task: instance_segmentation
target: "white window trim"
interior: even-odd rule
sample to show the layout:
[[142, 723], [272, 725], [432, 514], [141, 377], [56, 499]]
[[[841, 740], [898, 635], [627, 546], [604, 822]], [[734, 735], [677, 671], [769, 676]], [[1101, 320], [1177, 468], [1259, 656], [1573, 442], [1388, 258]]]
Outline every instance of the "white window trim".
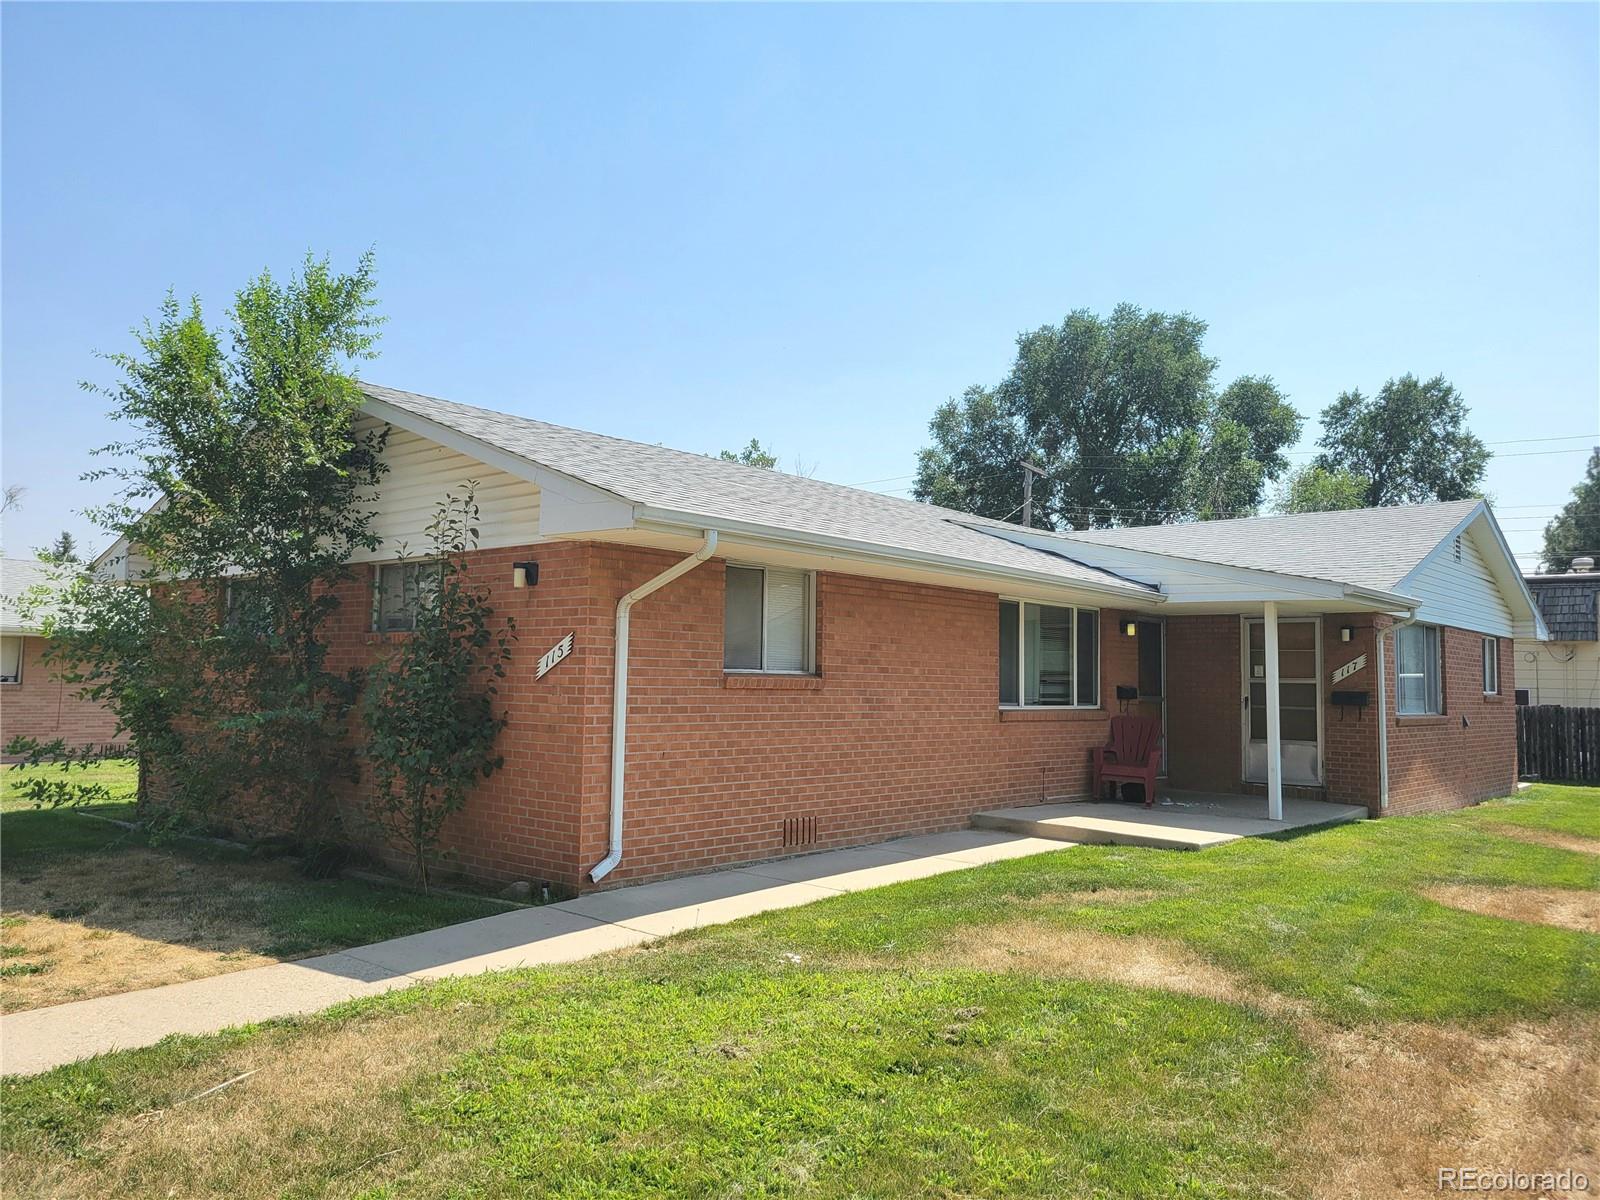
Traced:
[[382, 573], [385, 568], [394, 567], [437, 565], [442, 566], [442, 559], [429, 556], [412, 558], [383, 560], [373, 562], [372, 597], [369, 632], [379, 634], [414, 633], [414, 628], [406, 630], [383, 630], [382, 625], [382, 600], [383, 596]]
[[1431, 631], [1435, 650], [1434, 656], [1435, 678], [1433, 687], [1427, 688], [1426, 653], [1424, 657], [1424, 674], [1425, 693], [1435, 706], [1409, 713], [1401, 708], [1400, 667], [1400, 656], [1398, 640], [1395, 649], [1395, 713], [1397, 717], [1421, 717], [1445, 715], [1444, 670], [1444, 644], [1442, 627], [1433, 624], [1417, 623], [1407, 627], [1425, 632]]
[[[1485, 635], [1482, 639], [1481, 653], [1482, 659], [1482, 671], [1485, 695], [1501, 695], [1498, 659], [1498, 637]], [[1492, 672], [1493, 677], [1492, 685], [1489, 677]]]
[[[768, 643], [767, 632], [769, 613], [768, 564], [725, 560], [724, 573], [727, 567], [759, 571], [762, 579], [761, 644], [762, 665], [754, 668], [723, 667], [724, 674], [812, 676], [816, 675], [816, 616], [815, 611], [816, 571], [796, 568], [778, 568], [786, 570], [799, 570], [803, 577], [805, 594], [804, 639], [802, 651], [803, 664], [800, 670], [768, 668]], [[726, 620], [724, 616], [724, 635], [726, 639]]]
[[[1100, 608], [1082, 605], [1060, 604], [1002, 594], [997, 597], [996, 603], [1015, 603], [1017, 607], [1017, 687], [1019, 700], [1016, 704], [998, 703], [1000, 711], [1067, 710], [1093, 710], [1102, 709], [1103, 688], [1102, 684], [1103, 622]], [[1064, 609], [1072, 612], [1071, 626], [1072, 634], [1070, 654], [1073, 676], [1073, 704], [1027, 704], [1025, 672], [1026, 654], [1024, 604]], [[1092, 704], [1078, 703], [1078, 615], [1082, 612], [1093, 612], [1096, 617], [1095, 661], [1096, 699]]]

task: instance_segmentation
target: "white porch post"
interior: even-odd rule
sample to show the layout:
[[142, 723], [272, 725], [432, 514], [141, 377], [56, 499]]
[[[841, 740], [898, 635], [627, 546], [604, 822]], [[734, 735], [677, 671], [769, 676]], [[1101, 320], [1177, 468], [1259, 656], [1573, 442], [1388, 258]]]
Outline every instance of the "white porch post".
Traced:
[[1282, 753], [1280, 729], [1280, 681], [1277, 612], [1275, 601], [1264, 601], [1263, 616], [1266, 696], [1265, 703], [1267, 743], [1267, 795], [1269, 820], [1279, 821], [1283, 819], [1282, 770]]

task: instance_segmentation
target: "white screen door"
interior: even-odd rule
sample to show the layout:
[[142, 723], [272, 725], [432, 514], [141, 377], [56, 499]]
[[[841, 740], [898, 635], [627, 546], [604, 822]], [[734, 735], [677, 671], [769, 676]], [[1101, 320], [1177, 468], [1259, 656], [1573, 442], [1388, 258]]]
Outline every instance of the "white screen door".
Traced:
[[[1280, 727], [1284, 784], [1321, 785], [1320, 620], [1316, 618], [1279, 618], [1278, 625], [1280, 692]], [[1247, 710], [1244, 725], [1244, 777], [1249, 782], [1267, 781], [1265, 631], [1261, 619], [1247, 620], [1243, 666]]]

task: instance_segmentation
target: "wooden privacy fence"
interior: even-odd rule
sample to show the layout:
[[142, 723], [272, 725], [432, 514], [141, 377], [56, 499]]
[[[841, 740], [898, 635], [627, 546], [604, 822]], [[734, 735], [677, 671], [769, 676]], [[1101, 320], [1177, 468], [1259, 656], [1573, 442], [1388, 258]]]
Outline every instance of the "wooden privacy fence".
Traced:
[[1517, 707], [1517, 735], [1519, 775], [1541, 778], [1600, 782], [1600, 708], [1581, 708], [1550, 705]]

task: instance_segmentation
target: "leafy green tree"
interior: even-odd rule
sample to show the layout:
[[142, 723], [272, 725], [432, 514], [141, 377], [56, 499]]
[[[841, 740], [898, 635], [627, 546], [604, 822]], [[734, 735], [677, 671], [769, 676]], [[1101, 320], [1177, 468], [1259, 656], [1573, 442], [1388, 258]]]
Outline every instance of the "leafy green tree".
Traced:
[[1544, 565], [1547, 570], [1558, 573], [1570, 570], [1573, 558], [1583, 556], [1600, 559], [1600, 447], [1591, 453], [1584, 477], [1574, 488], [1572, 498], [1546, 527], [1544, 534]]
[[1314, 462], [1325, 470], [1350, 472], [1367, 479], [1366, 507], [1463, 499], [1476, 495], [1491, 455], [1484, 443], [1466, 427], [1467, 409], [1457, 390], [1440, 375], [1423, 382], [1408, 374], [1386, 381], [1376, 397], [1365, 397], [1358, 389], [1341, 394], [1321, 415], [1323, 433], [1317, 444], [1323, 450]]
[[[136, 331], [138, 351], [108, 356], [123, 378], [101, 392], [137, 436], [104, 450], [115, 463], [101, 472], [123, 483], [123, 499], [98, 514], [103, 524], [149, 561], [136, 588], [81, 579], [68, 593], [54, 652], [90, 696], [107, 703], [144, 754], [156, 757], [164, 779], [192, 809], [214, 808], [227, 798], [248, 793], [273, 825], [287, 825], [309, 844], [337, 838], [335, 787], [354, 772], [346, 734], [360, 679], [328, 665], [327, 631], [352, 554], [379, 548], [371, 502], [382, 473], [383, 430], [358, 434], [352, 424], [362, 402], [351, 368], [356, 360], [373, 357], [377, 334], [371, 254], [347, 275], [311, 257], [286, 284], [263, 272], [236, 295], [226, 335], [207, 326], [197, 300], [182, 308], [170, 293], [156, 321]], [[235, 595], [246, 594], [261, 620], [227, 619]]]
[[1357, 509], [1365, 506], [1369, 482], [1365, 477], [1347, 471], [1331, 471], [1312, 463], [1292, 469], [1280, 482], [1274, 498], [1273, 507], [1279, 513], [1303, 513]]
[[48, 563], [62, 564], [77, 563], [79, 558], [75, 540], [70, 532], [64, 530], [52, 544], [50, 548], [39, 551], [38, 556], [41, 561]]
[[775, 469], [779, 461], [777, 456], [761, 446], [757, 439], [752, 438], [746, 447], [737, 452], [724, 449], [718, 453], [721, 460], [766, 469]]
[[486, 587], [471, 581], [466, 555], [477, 546], [479, 513], [473, 484], [446, 499], [429, 528], [433, 556], [440, 563], [440, 577], [431, 601], [419, 611], [415, 631], [371, 674], [365, 700], [366, 750], [373, 777], [370, 805], [375, 818], [413, 857], [419, 882], [427, 889], [429, 860], [436, 855], [443, 823], [464, 806], [474, 781], [490, 775], [503, 764], [493, 745], [507, 718], [495, 711], [496, 681], [504, 677], [515, 633], [509, 617], [496, 629]]
[[1082, 309], [1069, 314], [1059, 326], [1045, 326], [1018, 336], [1016, 360], [1007, 376], [992, 388], [978, 385], [939, 406], [929, 426], [933, 444], [921, 451], [913, 493], [921, 500], [1002, 520], [1015, 518], [1023, 503], [1021, 459], [1033, 462], [1046, 472], [1033, 486], [1035, 524], [1053, 528], [1079, 528], [1227, 516], [1255, 511], [1267, 482], [1285, 468], [1283, 450], [1297, 439], [1302, 420], [1268, 377], [1243, 376], [1218, 393], [1212, 384], [1217, 363], [1202, 350], [1206, 324], [1186, 314], [1170, 315], [1122, 304], [1106, 318]]

